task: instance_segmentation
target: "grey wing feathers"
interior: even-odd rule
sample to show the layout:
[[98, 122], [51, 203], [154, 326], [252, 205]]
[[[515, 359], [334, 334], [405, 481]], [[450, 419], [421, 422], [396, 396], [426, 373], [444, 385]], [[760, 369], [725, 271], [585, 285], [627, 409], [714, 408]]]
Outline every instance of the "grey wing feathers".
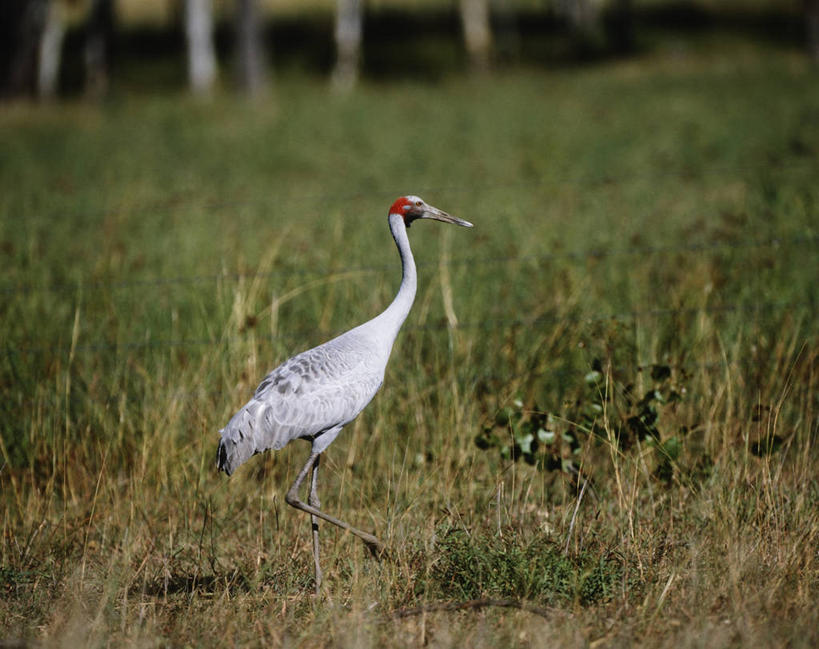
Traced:
[[278, 450], [295, 438], [313, 439], [326, 431], [339, 428], [355, 418], [377, 392], [383, 378], [383, 368], [371, 362], [370, 356], [357, 340], [341, 337], [293, 357], [268, 374], [259, 386], [251, 400], [237, 412], [222, 431], [218, 452], [217, 465], [229, 475], [254, 454], [271, 449]]

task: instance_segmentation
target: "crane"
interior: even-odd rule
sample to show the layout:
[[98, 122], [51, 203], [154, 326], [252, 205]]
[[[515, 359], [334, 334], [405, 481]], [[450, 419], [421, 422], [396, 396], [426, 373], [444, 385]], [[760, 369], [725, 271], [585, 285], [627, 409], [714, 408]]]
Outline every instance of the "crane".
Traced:
[[[317, 492], [317, 485], [320, 457], [345, 426], [355, 419], [373, 398], [381, 386], [394, 341], [413, 304], [417, 285], [417, 275], [407, 231], [414, 220], [430, 219], [472, 228], [471, 223], [429, 205], [417, 195], [407, 195], [397, 199], [388, 210], [388, 223], [402, 262], [402, 278], [398, 292], [388, 307], [376, 317], [316, 347], [300, 353], [285, 361], [264, 378], [249, 401], [233, 416], [222, 430], [217, 455], [217, 468], [230, 475], [253, 455], [272, 449], [279, 450], [294, 439], [303, 439], [311, 443], [311, 453], [284, 498], [289, 505], [311, 515], [311, 521], [316, 595], [320, 590], [322, 575], [319, 559], [318, 519], [323, 519], [359, 537], [377, 557], [383, 552], [384, 546], [378, 538], [322, 511]], [[311, 477], [307, 504], [299, 496], [299, 490], [308, 473]]]

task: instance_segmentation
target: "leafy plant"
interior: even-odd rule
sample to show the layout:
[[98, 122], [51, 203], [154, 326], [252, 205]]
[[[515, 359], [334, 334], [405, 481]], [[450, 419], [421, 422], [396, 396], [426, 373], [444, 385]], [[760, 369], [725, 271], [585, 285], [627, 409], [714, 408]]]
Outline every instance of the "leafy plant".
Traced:
[[537, 405], [527, 408], [519, 397], [510, 404], [498, 411], [493, 422], [485, 425], [482, 430], [475, 438], [475, 442], [478, 447], [484, 450], [496, 447], [503, 459], [515, 461], [522, 458], [525, 462], [542, 470], [568, 470], [571, 463], [571, 457], [581, 449], [577, 436], [570, 431], [558, 432], [558, 421], [553, 415], [539, 410]]
[[638, 368], [638, 372], [648, 371], [651, 386], [642, 393], [638, 393], [636, 377], [620, 371], [605, 372], [601, 361], [595, 358], [590, 370], [583, 376], [577, 396], [562, 417], [542, 410], [535, 404], [528, 406], [519, 397], [500, 409], [475, 437], [475, 445], [484, 450], [497, 448], [501, 458], [512, 461], [521, 459], [540, 470], [578, 473], [574, 459], [582, 452], [584, 440], [605, 440], [616, 444], [619, 450], [628, 452], [637, 442], [654, 448], [657, 460], [655, 476], [666, 481], [671, 480], [674, 465], [682, 453], [685, 428], [670, 432], [661, 425], [663, 413], [674, 408], [683, 399], [686, 391], [684, 385], [685, 373], [664, 364], [654, 364], [646, 368]]

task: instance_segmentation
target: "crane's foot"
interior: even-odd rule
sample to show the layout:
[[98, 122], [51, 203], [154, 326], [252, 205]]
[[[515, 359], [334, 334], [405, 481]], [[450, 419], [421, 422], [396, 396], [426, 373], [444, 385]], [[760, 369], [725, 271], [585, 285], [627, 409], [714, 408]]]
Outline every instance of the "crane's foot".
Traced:
[[363, 539], [364, 543], [367, 548], [371, 553], [373, 557], [379, 560], [383, 558], [386, 553], [386, 546], [373, 536], [372, 539]]
[[391, 561], [392, 557], [386, 544], [383, 543], [375, 537], [373, 536], [371, 540], [363, 539], [366, 547], [370, 552], [373, 558], [380, 562], [383, 561]]

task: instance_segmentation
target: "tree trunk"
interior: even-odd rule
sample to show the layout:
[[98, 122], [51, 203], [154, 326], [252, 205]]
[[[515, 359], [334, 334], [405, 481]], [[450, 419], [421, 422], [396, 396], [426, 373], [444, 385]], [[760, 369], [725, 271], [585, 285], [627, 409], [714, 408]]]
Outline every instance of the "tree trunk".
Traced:
[[560, 0], [557, 5], [559, 13], [567, 18], [572, 29], [578, 34], [585, 36], [590, 36], [598, 29], [600, 13], [599, 8], [599, 0]]
[[337, 58], [332, 77], [332, 81], [335, 88], [342, 91], [348, 91], [354, 87], [358, 80], [362, 34], [363, 30], [363, 0], [337, 0], [336, 9], [335, 35]]
[[85, 89], [86, 95], [92, 98], [101, 98], [107, 93], [109, 80], [109, 52], [111, 44], [114, 26], [114, 12], [112, 0], [92, 0], [86, 35], [84, 56], [85, 60]]
[[493, 50], [498, 56], [513, 60], [519, 57], [521, 48], [520, 39], [517, 23], [516, 9], [511, 6], [510, 0], [492, 0], [491, 5], [494, 17], [493, 44]]
[[247, 94], [251, 96], [257, 96], [265, 90], [267, 85], [267, 77], [264, 62], [265, 58], [257, 0], [237, 0], [236, 6], [237, 14], [237, 42], [238, 52], [237, 67], [239, 87]]
[[1, 20], [0, 32], [3, 36], [4, 57], [0, 93], [5, 96], [31, 95], [37, 90], [38, 74], [38, 56], [48, 11], [48, 0], [0, 0], [0, 15]]
[[213, 40], [212, 0], [185, 0], [185, 23], [188, 51], [188, 73], [190, 88], [197, 95], [207, 95], [211, 93], [216, 77], [216, 59]]
[[809, 53], [816, 64], [819, 64], [819, 0], [805, 0], [805, 15]]
[[37, 95], [42, 100], [50, 100], [56, 96], [58, 89], [60, 68], [61, 64], [62, 48], [65, 32], [65, 23], [64, 8], [59, 0], [51, 0], [48, 4], [43, 31], [40, 41], [37, 80]]
[[488, 0], [460, 0], [460, 12], [466, 48], [468, 53], [472, 70], [478, 72], [487, 72], [490, 66], [490, 53], [492, 42], [490, 22], [489, 4]]

